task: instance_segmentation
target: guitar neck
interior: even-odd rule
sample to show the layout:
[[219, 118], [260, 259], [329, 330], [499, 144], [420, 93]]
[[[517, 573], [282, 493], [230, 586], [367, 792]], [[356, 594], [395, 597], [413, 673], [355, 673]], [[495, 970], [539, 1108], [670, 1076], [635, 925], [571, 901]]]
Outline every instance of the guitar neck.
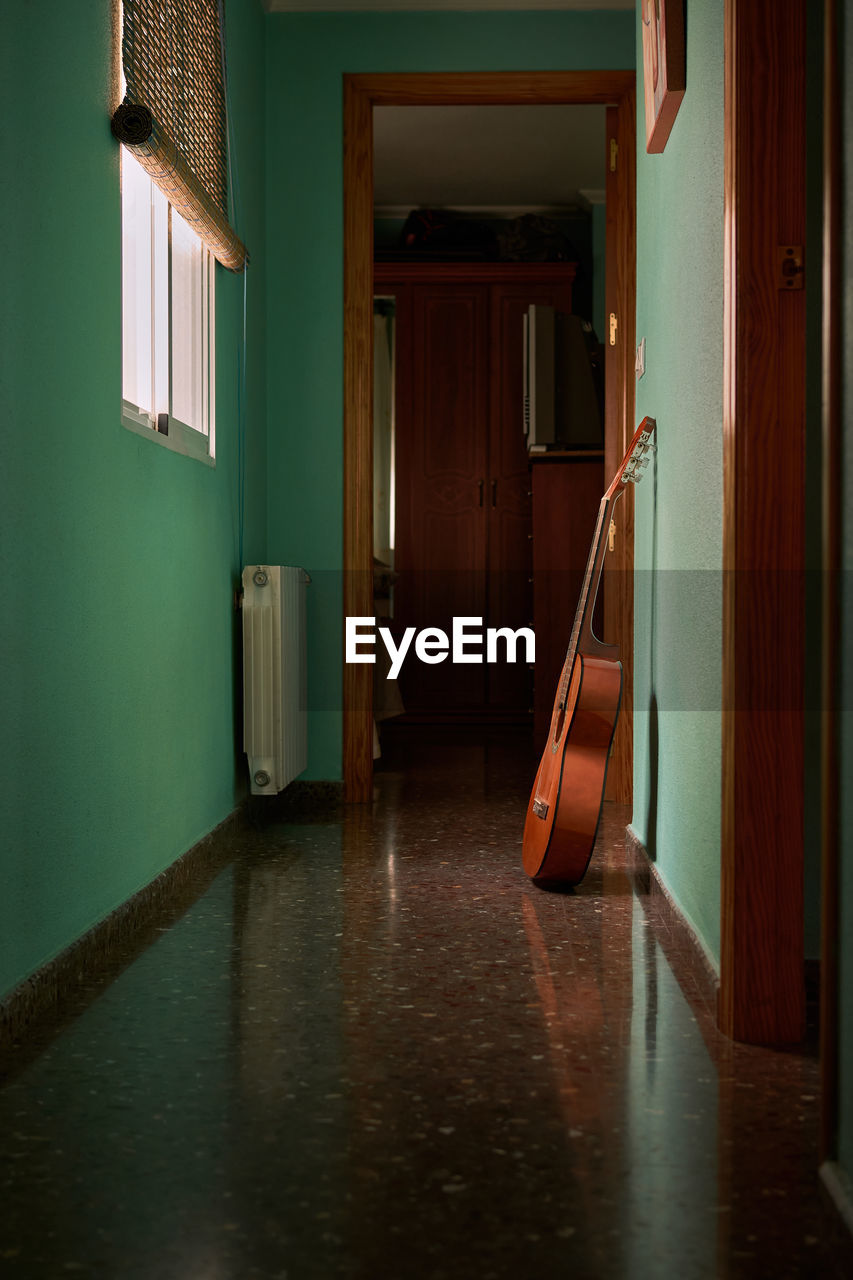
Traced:
[[583, 646], [583, 642], [591, 637], [592, 616], [598, 591], [603, 564], [607, 548], [607, 539], [613, 508], [622, 492], [612, 485], [601, 501], [576, 612], [559, 686], [559, 703], [564, 709], [568, 699], [568, 692], [576, 656]]
[[592, 617], [600, 580], [613, 508], [627, 483], [636, 483], [640, 478], [654, 448], [652, 438], [656, 425], [654, 418], [645, 417], [637, 429], [609, 487], [602, 498], [588, 559], [569, 644], [558, 688], [558, 704], [562, 711], [566, 708], [574, 664], [579, 652], [614, 660], [618, 658], [618, 646], [602, 644], [592, 633]]

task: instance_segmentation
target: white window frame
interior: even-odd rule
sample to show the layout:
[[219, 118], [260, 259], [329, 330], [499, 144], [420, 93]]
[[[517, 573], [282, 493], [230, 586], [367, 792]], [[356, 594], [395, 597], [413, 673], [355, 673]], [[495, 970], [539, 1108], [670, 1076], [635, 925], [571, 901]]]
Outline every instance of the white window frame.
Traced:
[[[141, 234], [150, 239], [150, 253], [142, 245], [142, 264], [136, 280], [142, 298], [130, 320], [125, 290], [124, 260], [122, 274], [122, 425], [129, 430], [181, 454], [215, 466], [215, 258], [208, 248], [199, 240], [200, 262], [196, 280], [199, 292], [193, 302], [200, 366], [188, 376], [197, 375], [196, 395], [197, 422], [184, 422], [172, 412], [175, 395], [173, 285], [172, 218], [181, 217], [145, 174], [151, 190], [150, 226], [141, 225]], [[147, 384], [144, 397], [138, 391], [133, 400], [126, 397], [128, 388], [126, 371], [127, 343], [135, 341], [130, 327], [140, 324], [149, 325], [148, 354], [142, 353], [142, 374], [137, 367], [135, 381]], [[122, 199], [122, 252], [127, 244], [126, 207]], [[121, 146], [122, 180], [129, 153]], [[166, 414], [168, 420], [166, 433], [157, 427]], [[186, 232], [197, 240], [189, 227]], [[144, 264], [150, 266], [146, 277]]]

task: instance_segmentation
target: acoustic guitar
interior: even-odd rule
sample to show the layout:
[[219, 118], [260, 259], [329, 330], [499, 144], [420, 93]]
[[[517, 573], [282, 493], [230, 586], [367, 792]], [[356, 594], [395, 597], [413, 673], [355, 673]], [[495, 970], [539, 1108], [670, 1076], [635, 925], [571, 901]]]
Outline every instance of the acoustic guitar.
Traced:
[[522, 856], [525, 871], [541, 888], [579, 884], [588, 866], [597, 833], [603, 802], [607, 765], [621, 701], [622, 669], [617, 646], [602, 643], [593, 633], [592, 620], [614, 506], [627, 484], [639, 481], [652, 453], [655, 421], [647, 416], [641, 423], [612, 482], [602, 498], [566, 656], [557, 689], [547, 742], [535, 779], [525, 821]]

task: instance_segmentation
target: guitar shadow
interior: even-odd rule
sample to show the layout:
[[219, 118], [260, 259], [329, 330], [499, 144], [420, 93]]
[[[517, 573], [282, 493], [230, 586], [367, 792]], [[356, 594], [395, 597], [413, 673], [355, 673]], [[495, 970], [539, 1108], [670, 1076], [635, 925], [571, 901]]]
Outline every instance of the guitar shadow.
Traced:
[[657, 860], [658, 791], [659, 787], [659, 718], [655, 682], [656, 641], [657, 557], [658, 531], [658, 479], [657, 456], [656, 451], [652, 456], [651, 476], [652, 484], [652, 509], [649, 650], [649, 684], [648, 753], [647, 757], [648, 773], [648, 793], [646, 823], [646, 852], [651, 861]]
[[575, 896], [577, 886], [555, 883], [543, 883], [536, 886], [538, 891], [554, 895]]
[[656, 862], [657, 852], [658, 789], [659, 783], [659, 734], [658, 703], [654, 690], [650, 696], [648, 728], [648, 793], [646, 827], [646, 849], [649, 859]]

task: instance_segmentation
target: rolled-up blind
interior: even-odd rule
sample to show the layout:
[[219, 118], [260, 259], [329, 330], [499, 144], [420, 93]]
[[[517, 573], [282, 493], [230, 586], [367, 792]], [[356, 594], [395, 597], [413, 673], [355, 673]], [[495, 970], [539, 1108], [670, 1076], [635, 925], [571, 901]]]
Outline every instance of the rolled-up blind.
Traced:
[[124, 100], [112, 117], [113, 135], [130, 148], [151, 177], [223, 265], [238, 272], [243, 269], [249, 255], [229, 222], [228, 205], [225, 93], [218, 0], [123, 0], [122, 58], [126, 89]]

